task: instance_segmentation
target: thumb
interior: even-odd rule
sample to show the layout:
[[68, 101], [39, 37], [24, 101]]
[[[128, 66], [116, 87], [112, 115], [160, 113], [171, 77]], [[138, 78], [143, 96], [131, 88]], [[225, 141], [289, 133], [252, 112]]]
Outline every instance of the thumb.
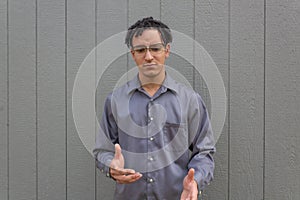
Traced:
[[194, 175], [195, 171], [192, 167], [188, 172], [188, 178], [187, 176], [188, 182], [192, 182], [194, 179]]
[[121, 150], [121, 148], [119, 144], [115, 144], [115, 153], [114, 158], [119, 159], [120, 159], [122, 155]]

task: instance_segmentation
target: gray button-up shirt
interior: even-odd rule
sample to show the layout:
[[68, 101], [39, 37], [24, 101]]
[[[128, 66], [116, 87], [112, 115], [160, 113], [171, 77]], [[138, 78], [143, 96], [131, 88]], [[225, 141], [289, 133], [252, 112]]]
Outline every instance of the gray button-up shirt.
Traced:
[[135, 182], [130, 184], [116, 184], [115, 199], [126, 200], [154, 199], [163, 200], [163, 199], [172, 200], [180, 199], [180, 196], [183, 189], [183, 180], [190, 168], [195, 168], [195, 180], [197, 181], [199, 190], [201, 190], [213, 179], [214, 163], [212, 155], [215, 151], [213, 136], [207, 110], [200, 96], [191, 89], [173, 80], [170, 76], [166, 75], [165, 81], [153, 97], [149, 96], [141, 86], [137, 76], [126, 84], [114, 91], [107, 98], [105, 104], [104, 111], [100, 125], [101, 128], [97, 136], [94, 154], [97, 161], [97, 167], [109, 177], [109, 165], [114, 156], [114, 144], [119, 143], [122, 149], [125, 161], [125, 168], [130, 168], [143, 174], [142, 178]]

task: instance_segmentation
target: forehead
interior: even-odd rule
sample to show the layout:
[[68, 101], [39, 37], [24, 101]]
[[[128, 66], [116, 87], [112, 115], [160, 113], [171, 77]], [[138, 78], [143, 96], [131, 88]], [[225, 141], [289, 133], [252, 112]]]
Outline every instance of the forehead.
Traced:
[[160, 43], [162, 42], [159, 31], [155, 29], [147, 29], [143, 31], [142, 35], [135, 37], [137, 36], [133, 36], [132, 40], [132, 44], [133, 46], [140, 45], [148, 45], [153, 44]]

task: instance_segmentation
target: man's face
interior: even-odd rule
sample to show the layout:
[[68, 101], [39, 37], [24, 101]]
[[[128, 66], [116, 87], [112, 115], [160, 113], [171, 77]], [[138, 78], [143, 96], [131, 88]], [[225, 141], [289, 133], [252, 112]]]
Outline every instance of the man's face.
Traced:
[[145, 78], [152, 79], [156, 77], [165, 73], [164, 65], [165, 63], [165, 59], [169, 56], [170, 52], [170, 47], [169, 43], [166, 48], [161, 39], [160, 34], [156, 29], [150, 29], [143, 31], [142, 35], [136, 37], [134, 36], [132, 40], [132, 45], [133, 47], [131, 51], [132, 56], [138, 67], [139, 71], [140, 78]]

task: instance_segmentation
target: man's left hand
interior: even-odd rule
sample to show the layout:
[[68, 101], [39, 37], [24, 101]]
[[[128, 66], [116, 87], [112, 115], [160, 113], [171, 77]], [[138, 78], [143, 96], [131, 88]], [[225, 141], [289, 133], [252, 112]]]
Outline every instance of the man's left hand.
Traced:
[[197, 200], [198, 196], [198, 188], [197, 183], [194, 179], [194, 175], [195, 171], [193, 168], [191, 168], [188, 173], [188, 175], [184, 178], [183, 183], [183, 192], [182, 192], [180, 200]]

